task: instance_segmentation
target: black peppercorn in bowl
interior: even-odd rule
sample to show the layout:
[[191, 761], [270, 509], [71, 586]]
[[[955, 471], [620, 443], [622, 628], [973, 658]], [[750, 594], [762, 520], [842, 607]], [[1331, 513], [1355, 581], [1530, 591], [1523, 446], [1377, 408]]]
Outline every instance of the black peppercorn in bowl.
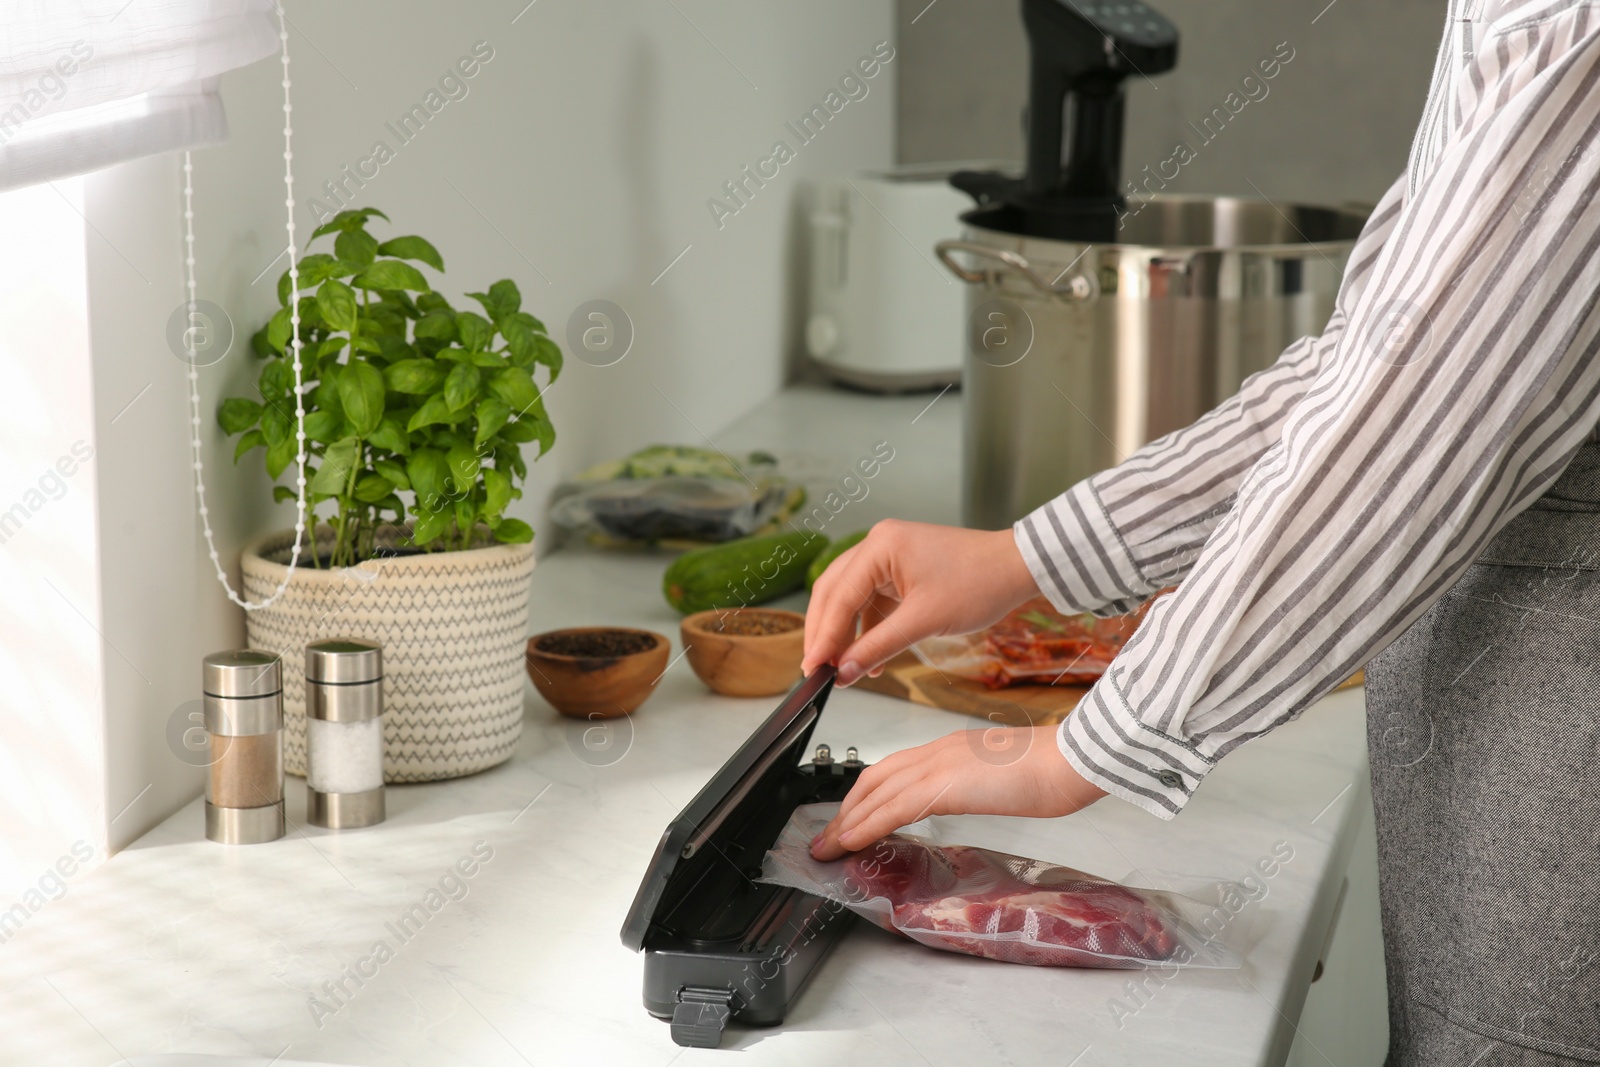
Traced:
[[525, 664], [535, 688], [560, 714], [583, 719], [609, 718], [630, 714], [645, 702], [667, 667], [670, 647], [667, 637], [651, 631], [618, 627], [579, 627], [546, 632], [528, 639]]

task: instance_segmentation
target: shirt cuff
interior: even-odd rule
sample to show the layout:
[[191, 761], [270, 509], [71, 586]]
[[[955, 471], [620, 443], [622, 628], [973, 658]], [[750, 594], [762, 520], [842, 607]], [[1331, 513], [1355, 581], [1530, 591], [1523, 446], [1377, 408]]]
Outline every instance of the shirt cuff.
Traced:
[[1090, 480], [1085, 480], [1019, 520], [1013, 527], [1014, 539], [1039, 589], [1057, 609], [1067, 614], [1090, 611], [1100, 614], [1123, 614], [1135, 610], [1147, 596], [1145, 579], [1094, 491]]
[[1141, 722], [1118, 690], [1110, 673], [1102, 677], [1061, 725], [1056, 741], [1063, 755], [1078, 773], [1097, 787], [1168, 821], [1184, 807], [1195, 788], [1216, 763], [1185, 742], [1167, 735]]

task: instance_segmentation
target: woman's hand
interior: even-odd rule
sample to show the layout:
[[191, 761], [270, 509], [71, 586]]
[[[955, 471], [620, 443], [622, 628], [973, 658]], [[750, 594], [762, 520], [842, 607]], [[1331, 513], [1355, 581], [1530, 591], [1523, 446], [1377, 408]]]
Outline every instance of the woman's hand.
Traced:
[[[806, 616], [804, 674], [829, 661], [839, 664], [838, 683], [847, 686], [925, 637], [974, 631], [996, 622], [1015, 606], [1038, 594], [1038, 588], [1009, 531], [977, 531], [887, 519], [875, 525], [864, 540], [838, 557], [816, 582]], [[857, 619], [864, 629], [857, 638]]]
[[898, 752], [866, 769], [843, 802], [838, 815], [810, 845], [816, 859], [829, 860], [868, 846], [907, 824], [935, 814], [993, 814], [1056, 818], [1076, 811], [1107, 795], [1075, 771], [1056, 746], [1056, 727], [1025, 727], [962, 731], [922, 746]]

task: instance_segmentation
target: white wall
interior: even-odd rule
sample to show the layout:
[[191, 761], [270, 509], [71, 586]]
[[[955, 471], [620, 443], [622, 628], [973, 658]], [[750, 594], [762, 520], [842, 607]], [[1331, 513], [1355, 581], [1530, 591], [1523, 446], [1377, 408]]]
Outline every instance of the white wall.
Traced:
[[[858, 59], [893, 37], [890, 0], [792, 5], [708, 0], [642, 5], [621, 0], [505, 2], [315, 4], [290, 2], [298, 220], [302, 243], [316, 223], [308, 200], [384, 138], [395, 151], [355, 200], [391, 214], [394, 234], [421, 233], [441, 248], [449, 272], [438, 284], [452, 299], [508, 275], [565, 348], [567, 318], [585, 301], [604, 297], [627, 309], [637, 335], [628, 358], [604, 369], [573, 359], [547, 401], [559, 438], [551, 459], [538, 463], [518, 509], [550, 543], [540, 506], [559, 477], [652, 441], [700, 442], [779, 388], [796, 341], [796, 204], [808, 177], [887, 164], [893, 151], [893, 62], [808, 145], [783, 128], [822, 100]], [[83, 643], [77, 672], [78, 702], [104, 700], [104, 767], [76, 769], [104, 824], [133, 802], [107, 831], [113, 849], [136, 837], [201, 789], [200, 775], [171, 752], [167, 724], [198, 696], [198, 661], [205, 652], [240, 643], [243, 623], [212, 580], [192, 508], [183, 365], [165, 340], [167, 316], [182, 303], [179, 159], [167, 156], [117, 167], [85, 179], [83, 241], [99, 481], [75, 536], [99, 539], [76, 581], [114, 652]], [[279, 67], [271, 60], [223, 78], [231, 141], [194, 155], [200, 296], [227, 309], [238, 329], [233, 353], [202, 373], [211, 518], [230, 567], [247, 537], [292, 523], [292, 507], [273, 508], [258, 452], [234, 470], [230, 444], [210, 419], [220, 397], [250, 391], [258, 366], [247, 353], [247, 337], [271, 312], [284, 234]], [[459, 99], [448, 102], [407, 145], [387, 130], [480, 40], [494, 50]], [[797, 156], [719, 230], [705, 203], [744, 167], [768, 156], [781, 137]], [[19, 492], [34, 455], [18, 451], [20, 466], [0, 490]], [[8, 619], [3, 642], [11, 652], [20, 623]], [[40, 362], [57, 354], [42, 346], [24, 357]]]
[[0, 196], [0, 229], [8, 249], [0, 264], [0, 361], [6, 404], [0, 428], [0, 721], [5, 729], [0, 765], [0, 914], [21, 902], [26, 911], [0, 923], [0, 942], [46, 900], [36, 891], [39, 879], [79, 842], [103, 857], [106, 813], [100, 784], [104, 776], [100, 699], [104, 673], [126, 684], [127, 672], [103, 641], [96, 539], [97, 438], [90, 377], [82, 182], [70, 180]]
[[[183, 304], [180, 157], [165, 154], [113, 168], [85, 178], [85, 212], [92, 225], [87, 242], [99, 487], [99, 551], [104, 634], [116, 651], [106, 654], [104, 710], [106, 757], [105, 793], [112, 817], [126, 811], [107, 828], [111, 849], [123, 846], [202, 789], [201, 753], [189, 748], [186, 763], [173, 746], [198, 740], [200, 656], [242, 643], [243, 623], [216, 586], [194, 511], [185, 363], [167, 339], [168, 318]], [[214, 459], [210, 505], [223, 521], [244, 495], [225, 464]]]

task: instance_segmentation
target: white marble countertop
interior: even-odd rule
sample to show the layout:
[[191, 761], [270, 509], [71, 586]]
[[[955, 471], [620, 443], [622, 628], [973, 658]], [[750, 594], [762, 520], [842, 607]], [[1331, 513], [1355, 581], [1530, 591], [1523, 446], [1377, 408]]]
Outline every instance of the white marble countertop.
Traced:
[[[1266, 889], [1229, 931], [1249, 952], [1241, 971], [1189, 971], [1131, 994], [1138, 973], [1021, 968], [933, 952], [857, 923], [777, 1030], [732, 1029], [720, 1050], [681, 1050], [640, 1004], [641, 959], [621, 945], [617, 931], [663, 828], [776, 703], [712, 697], [680, 661], [644, 708], [606, 733], [558, 718], [530, 688], [524, 737], [511, 763], [465, 781], [389, 789], [389, 821], [372, 829], [337, 834], [305, 826], [302, 782], [289, 780], [290, 835], [272, 844], [231, 849], [204, 841], [198, 799], [56, 899], [0, 948], [0, 1064], [104, 1066], [123, 1058], [195, 1052], [380, 1067], [570, 1063], [661, 1065], [677, 1062], [948, 1064], [1248, 1064], [1272, 1062], [1286, 1050], [1339, 887], [1366, 778], [1360, 692], [1339, 694], [1223, 763], [1177, 820], [1167, 824], [1111, 798], [1066, 820], [956, 819], [951, 835], [1121, 878], [1136, 868], [1238, 880], [1252, 874]], [[850, 502], [828, 532], [842, 534], [889, 514], [954, 521], [959, 398], [872, 398], [815, 389], [788, 391], [718, 436], [723, 447], [804, 450], [806, 471], [822, 491], [882, 439], [896, 450], [864, 498]], [[658, 593], [664, 556], [556, 552], [536, 569], [531, 630], [602, 622], [648, 626], [677, 638], [676, 618]], [[859, 747], [866, 760], [973, 724], [972, 720], [863, 692], [840, 691], [831, 698], [816, 740]], [[402, 940], [397, 923], [417, 903], [429, 918]]]

